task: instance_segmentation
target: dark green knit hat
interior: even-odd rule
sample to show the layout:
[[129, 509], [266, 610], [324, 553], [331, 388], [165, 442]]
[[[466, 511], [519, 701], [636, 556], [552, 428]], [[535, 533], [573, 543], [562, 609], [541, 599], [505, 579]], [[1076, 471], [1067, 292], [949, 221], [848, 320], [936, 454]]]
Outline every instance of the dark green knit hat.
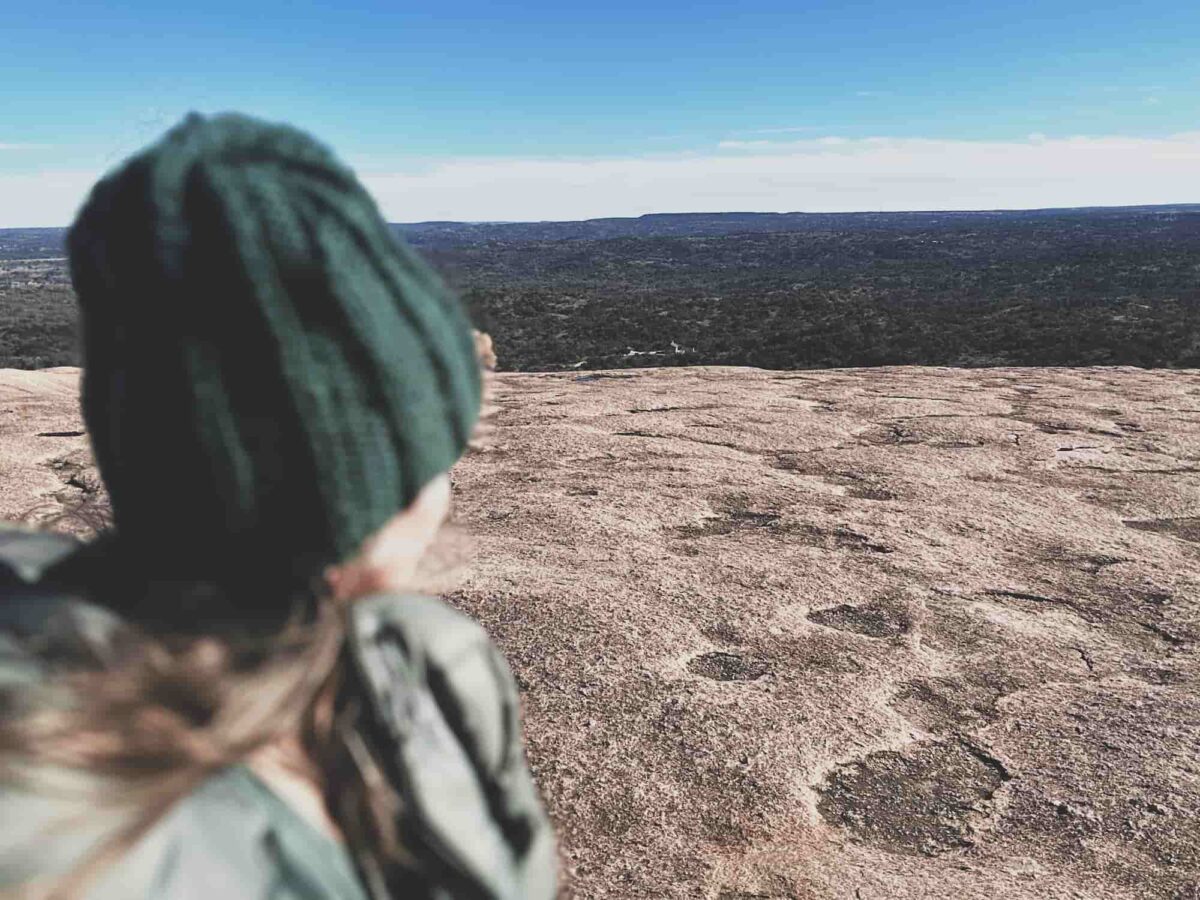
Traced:
[[481, 372], [466, 312], [433, 271], [393, 236], [366, 190], [327, 148], [302, 131], [234, 114], [206, 117], [194, 113], [96, 185], [68, 234], [71, 271], [82, 314], [84, 354], [82, 406], [98, 465], [111, 496], [118, 542], [154, 574], [222, 580], [304, 579], [356, 552], [364, 538], [407, 505], [428, 481], [449, 469], [465, 449], [481, 409]]

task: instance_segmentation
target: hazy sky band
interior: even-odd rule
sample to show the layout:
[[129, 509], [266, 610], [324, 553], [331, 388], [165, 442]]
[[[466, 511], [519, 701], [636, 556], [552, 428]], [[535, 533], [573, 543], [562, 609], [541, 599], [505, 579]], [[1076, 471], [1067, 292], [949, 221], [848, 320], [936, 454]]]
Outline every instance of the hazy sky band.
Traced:
[[[1171, 137], [1200, 131], [1200, 2], [1174, 0], [1145, 4], [1008, 0], [976, 4], [923, 2], [557, 3], [410, 5], [357, 3], [348, 11], [330, 5], [209, 3], [195, 10], [139, 1], [110, 6], [52, 2], [5, 9], [0, 36], [0, 217], [4, 225], [64, 224], [71, 211], [70, 184], [94, 177], [192, 110], [237, 109], [311, 129], [376, 183], [389, 218], [408, 221], [430, 217], [519, 219], [638, 213], [651, 201], [704, 209], [935, 208], [1048, 206], [1076, 196], [1084, 205], [1116, 203], [1200, 200], [1196, 178], [1185, 166], [1167, 165], [1176, 187], [1152, 167], [1195, 143]], [[1077, 176], [1060, 160], [1078, 134], [1109, 143]], [[1056, 173], [1043, 200], [1026, 197], [1042, 171]], [[865, 140], [878, 137], [917, 141], [887, 154]], [[839, 137], [816, 152], [776, 144]], [[635, 190], [613, 182], [619, 172], [640, 180]], [[1129, 154], [1116, 147], [1130, 138], [1140, 140]], [[942, 158], [946, 173], [922, 174]], [[667, 160], [682, 161], [676, 174], [663, 168]]]
[[[579, 159], [464, 159], [441, 161], [392, 172], [361, 166], [357, 169], [389, 220], [405, 222], [448, 219], [472, 221], [575, 219], [657, 212], [927, 210], [1003, 209], [1200, 202], [1200, 132], [1164, 138], [1031, 139], [1021, 142], [988, 142], [881, 139], [756, 143], [744, 148], [727, 148], [707, 154]], [[0, 227], [51, 226], [67, 223], [97, 173], [0, 174]]]

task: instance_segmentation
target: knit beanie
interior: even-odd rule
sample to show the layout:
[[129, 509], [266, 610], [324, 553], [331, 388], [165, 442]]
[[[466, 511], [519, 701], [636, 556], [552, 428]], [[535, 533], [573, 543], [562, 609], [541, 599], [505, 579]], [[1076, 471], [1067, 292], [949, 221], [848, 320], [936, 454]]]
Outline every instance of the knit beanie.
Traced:
[[81, 311], [83, 344], [82, 410], [99, 470], [111, 497], [115, 533], [129, 560], [151, 575], [248, 584], [295, 583], [355, 554], [365, 538], [411, 502], [425, 484], [450, 468], [464, 451], [480, 413], [482, 378], [469, 320], [458, 299], [417, 255], [394, 237], [366, 190], [326, 147], [302, 131], [232, 113], [208, 117], [194, 113], [97, 183], [67, 234], [71, 273]]

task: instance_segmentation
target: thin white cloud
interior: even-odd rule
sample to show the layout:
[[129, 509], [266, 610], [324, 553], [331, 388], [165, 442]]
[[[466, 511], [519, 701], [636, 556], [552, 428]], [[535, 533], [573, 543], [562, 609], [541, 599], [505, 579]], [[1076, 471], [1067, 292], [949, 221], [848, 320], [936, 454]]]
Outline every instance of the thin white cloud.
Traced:
[[[806, 145], [817, 145], [825, 148], [851, 146], [854, 142], [846, 138], [835, 136], [825, 136], [801, 141], [782, 142], [763, 139], [753, 140], [724, 140], [718, 143], [718, 149], [749, 150], [757, 150]], [[859, 139], [865, 142], [877, 142], [884, 139], [876, 138]]]
[[[451, 220], [478, 221], [572, 219], [663, 212], [765, 211], [954, 210], [1200, 202], [1200, 131], [1160, 138], [1108, 137], [1052, 138], [1037, 134], [1015, 141], [980, 141], [877, 137], [851, 138], [832, 136], [795, 140], [726, 142], [708, 152], [614, 158], [451, 159], [393, 171], [360, 168], [361, 176], [390, 221]], [[66, 172], [0, 176], [0, 227], [67, 224], [97, 173]]]
[[858, 139], [831, 137], [791, 141], [753, 141], [686, 158], [455, 160], [412, 173], [363, 174], [390, 220], [399, 221], [430, 219], [505, 220], [568, 219], [675, 211], [820, 211], [1023, 208], [1200, 202], [1200, 131], [1163, 138], [1095, 137], [1048, 138], [1041, 135], [1022, 141], [970, 141], [877, 137]]
[[85, 171], [41, 171], [16, 174], [0, 173], [0, 227], [50, 227], [66, 225], [72, 220], [76, 211], [100, 173]]
[[29, 143], [0, 142], [0, 151], [40, 150], [50, 149], [50, 145]]
[[887, 90], [859, 90], [855, 92], [855, 96], [866, 98], [891, 96], [892, 92]]

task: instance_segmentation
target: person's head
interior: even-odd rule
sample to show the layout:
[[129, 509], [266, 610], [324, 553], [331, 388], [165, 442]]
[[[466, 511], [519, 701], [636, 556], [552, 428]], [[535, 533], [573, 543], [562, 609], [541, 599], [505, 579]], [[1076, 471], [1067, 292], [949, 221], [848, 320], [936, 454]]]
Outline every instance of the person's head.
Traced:
[[332, 811], [346, 834], [381, 857], [398, 851], [385, 821], [388, 800], [350, 757], [342, 724], [347, 665], [342, 647], [347, 601], [374, 592], [403, 592], [450, 512], [450, 468], [488, 429], [480, 416], [491, 376], [460, 301], [415, 254], [394, 238], [365, 189], [325, 147], [302, 131], [237, 115], [191, 116], [96, 184], [68, 233], [69, 264], [81, 311], [83, 342], [82, 408], [98, 467], [112, 503], [112, 531], [101, 557], [103, 592], [142, 636], [127, 665], [73, 682], [82, 701], [56, 715], [0, 725], [7, 754], [143, 781], [148, 761], [163, 791], [108, 847], [128, 846], [190, 783], [285, 736], [299, 737], [324, 778]]
[[[365, 542], [450, 468], [469, 442], [481, 409], [481, 370], [474, 337], [461, 303], [422, 260], [396, 240], [366, 190], [326, 147], [301, 130], [232, 114], [209, 117], [193, 114], [95, 185], [69, 232], [67, 247], [83, 325], [83, 412], [99, 469], [111, 499], [116, 536], [126, 556], [154, 580], [197, 579], [242, 587], [238, 618], [277, 620], [271, 601], [360, 553]], [[204, 610], [187, 610], [188, 628]]]

